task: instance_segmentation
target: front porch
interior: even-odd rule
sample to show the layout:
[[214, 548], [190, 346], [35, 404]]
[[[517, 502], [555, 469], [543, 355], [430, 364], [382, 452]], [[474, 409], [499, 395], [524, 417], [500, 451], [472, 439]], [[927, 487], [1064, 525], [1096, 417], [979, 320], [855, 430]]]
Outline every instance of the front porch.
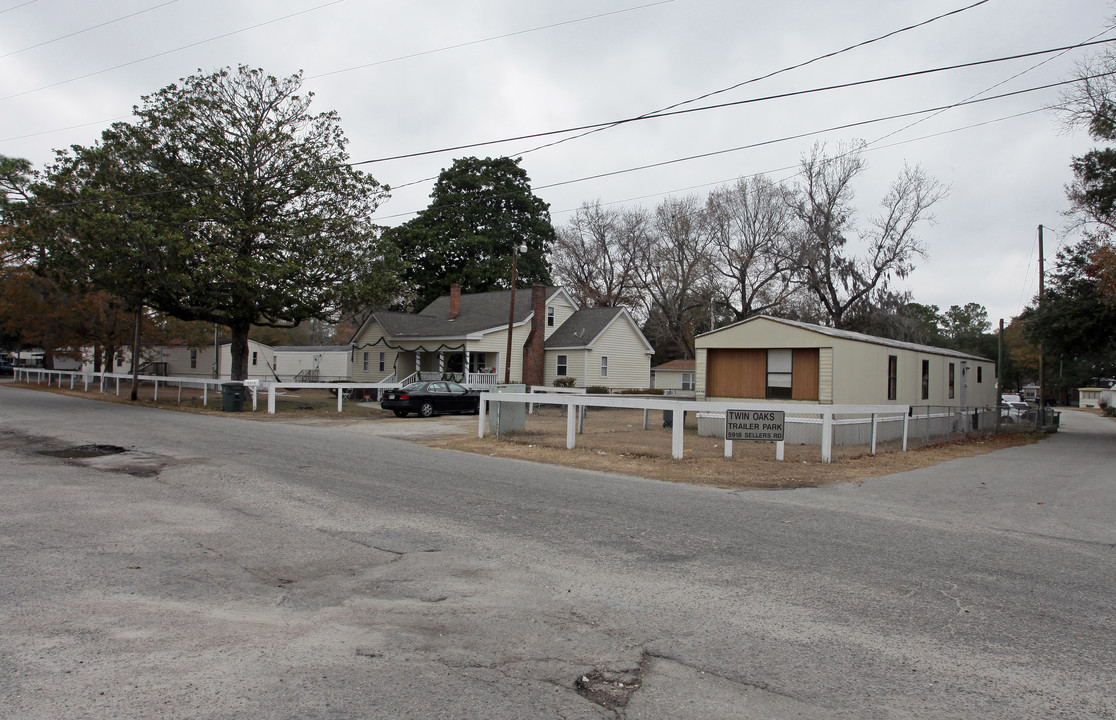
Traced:
[[448, 351], [430, 352], [416, 351], [400, 351], [397, 356], [395, 376], [399, 378], [400, 386], [414, 382], [450, 379], [468, 387], [483, 389], [499, 384], [503, 375], [499, 362], [501, 354], [492, 352]]

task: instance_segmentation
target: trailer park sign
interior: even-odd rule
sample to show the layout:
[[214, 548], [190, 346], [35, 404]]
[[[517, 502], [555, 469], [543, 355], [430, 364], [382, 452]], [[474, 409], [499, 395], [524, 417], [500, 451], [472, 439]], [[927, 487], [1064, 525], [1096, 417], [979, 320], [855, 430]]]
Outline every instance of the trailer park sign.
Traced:
[[757, 410], [730, 410], [726, 411], [725, 439], [735, 441], [780, 442], [784, 441], [785, 411]]

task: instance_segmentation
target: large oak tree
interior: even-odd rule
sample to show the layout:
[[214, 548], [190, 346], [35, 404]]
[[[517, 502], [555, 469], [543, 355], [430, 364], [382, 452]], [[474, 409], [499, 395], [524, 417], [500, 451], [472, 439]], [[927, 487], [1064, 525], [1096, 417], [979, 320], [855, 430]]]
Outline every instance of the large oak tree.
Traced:
[[310, 113], [311, 93], [301, 93], [301, 74], [281, 79], [244, 66], [191, 76], [146, 97], [134, 110], [136, 122], [113, 124], [96, 144], [61, 152], [39, 197], [48, 199], [57, 228], [44, 249], [46, 264], [120, 297], [134, 307], [149, 306], [179, 319], [205, 321], [228, 326], [232, 339], [232, 379], [247, 376], [247, 338], [251, 326], [291, 327], [313, 318], [331, 320], [347, 309], [387, 296], [392, 290], [392, 253], [369, 218], [388, 190], [348, 163], [347, 144], [336, 112]]

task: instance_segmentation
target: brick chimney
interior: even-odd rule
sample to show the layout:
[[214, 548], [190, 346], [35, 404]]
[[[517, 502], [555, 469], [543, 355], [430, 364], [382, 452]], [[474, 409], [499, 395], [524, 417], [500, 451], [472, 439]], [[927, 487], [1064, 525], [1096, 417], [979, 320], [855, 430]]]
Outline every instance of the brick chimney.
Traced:
[[456, 318], [460, 311], [461, 293], [460, 285], [457, 283], [453, 283], [450, 288], [449, 311], [448, 319], [452, 320]]
[[524, 347], [524, 358], [523, 381], [529, 385], [542, 385], [544, 381], [545, 358], [546, 286], [542, 285], [535, 285], [532, 289], [532, 313], [531, 330]]

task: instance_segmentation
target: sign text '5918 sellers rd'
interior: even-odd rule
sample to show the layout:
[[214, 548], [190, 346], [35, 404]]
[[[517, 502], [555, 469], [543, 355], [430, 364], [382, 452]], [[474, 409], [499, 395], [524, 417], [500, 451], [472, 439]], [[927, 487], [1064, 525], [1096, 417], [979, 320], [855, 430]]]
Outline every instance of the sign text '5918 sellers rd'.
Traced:
[[784, 441], [785, 415], [784, 411], [758, 410], [727, 410], [726, 415], [725, 440], [732, 440], [767, 442]]

